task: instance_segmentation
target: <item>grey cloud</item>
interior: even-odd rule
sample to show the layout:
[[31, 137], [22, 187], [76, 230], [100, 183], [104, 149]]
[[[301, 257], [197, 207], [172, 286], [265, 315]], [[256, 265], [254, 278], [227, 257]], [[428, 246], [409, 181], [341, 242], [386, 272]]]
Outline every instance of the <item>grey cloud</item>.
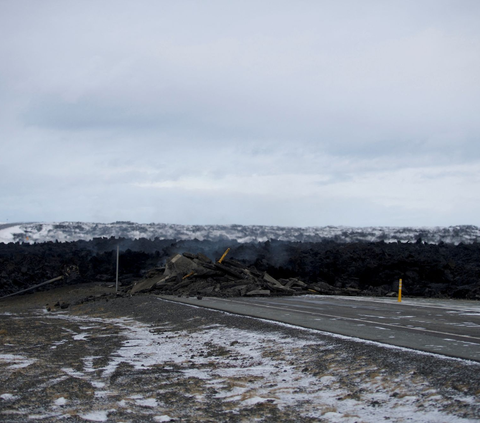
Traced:
[[[475, 192], [475, 173], [460, 170], [479, 162], [480, 56], [479, 2], [466, 0], [384, 1], [322, 1], [172, 2], [142, 1], [134, 6], [126, 0], [87, 2], [49, 0], [0, 3], [0, 132], [2, 191], [0, 213], [34, 216], [36, 208], [43, 219], [119, 219], [209, 223], [350, 224], [423, 224], [432, 213], [413, 205], [392, 212], [386, 198], [360, 200], [355, 196], [357, 180], [369, 180], [373, 188], [377, 174], [386, 179], [384, 184], [398, 183], [396, 172], [412, 168], [425, 170], [426, 179], [436, 179], [427, 170], [438, 166], [436, 190], [452, 175]], [[225, 180], [239, 185], [268, 176], [305, 183], [312, 189], [311, 197], [297, 195], [295, 184], [273, 188], [285, 193], [285, 200], [269, 197], [269, 189], [233, 194], [196, 188], [154, 189], [156, 183], [199, 180], [199, 187]], [[342, 185], [343, 194], [335, 197], [330, 188]], [[453, 214], [438, 217], [455, 225]], [[122, 211], [121, 201], [128, 201], [128, 210]], [[50, 206], [40, 198], [52, 198]], [[460, 217], [467, 211], [455, 209]], [[198, 207], [189, 209], [192, 199]]]
[[23, 120], [25, 124], [40, 127], [67, 131], [98, 130], [116, 128], [130, 128], [139, 131], [154, 128], [160, 129], [172, 127], [172, 122], [181, 121], [182, 118], [171, 113], [160, 113], [156, 114], [150, 110], [137, 110], [134, 105], [120, 104], [109, 101], [105, 102], [91, 98], [83, 99], [73, 102], [67, 102], [57, 98], [38, 98], [24, 113]]
[[463, 133], [444, 136], [441, 130], [403, 129], [397, 133], [391, 134], [384, 128], [379, 129], [374, 125], [358, 122], [358, 118], [351, 119], [347, 116], [322, 122], [319, 116], [319, 122], [299, 122], [282, 115], [257, 118], [247, 114], [246, 121], [239, 121], [237, 117], [221, 119], [224, 111], [219, 111], [220, 116], [213, 118], [203, 114], [200, 106], [196, 114], [191, 110], [176, 113], [168, 110], [158, 110], [154, 107], [147, 110], [141, 108], [137, 109], [135, 103], [128, 106], [123, 102], [113, 103], [84, 99], [71, 103], [53, 98], [46, 98], [32, 104], [23, 117], [25, 124], [51, 129], [66, 131], [122, 130], [133, 139], [147, 132], [155, 132], [161, 137], [173, 136], [183, 138], [183, 143], [191, 146], [200, 142], [204, 147], [221, 145], [227, 140], [238, 140], [249, 143], [257, 141], [251, 153], [255, 154], [273, 149], [283, 150], [283, 146], [295, 141], [297, 147], [303, 147], [306, 153], [311, 154], [316, 151], [338, 156], [361, 157], [403, 156], [407, 159], [416, 161], [425, 156], [436, 156], [436, 160], [457, 158], [463, 160], [477, 159], [480, 151], [478, 143], [473, 137]]

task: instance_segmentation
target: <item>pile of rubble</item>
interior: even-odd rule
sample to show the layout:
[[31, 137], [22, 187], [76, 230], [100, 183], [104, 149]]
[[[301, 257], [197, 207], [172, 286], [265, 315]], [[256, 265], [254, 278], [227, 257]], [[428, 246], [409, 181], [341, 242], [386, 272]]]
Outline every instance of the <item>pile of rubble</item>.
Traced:
[[248, 267], [235, 260], [225, 259], [228, 249], [219, 261], [214, 262], [202, 253], [194, 254], [186, 252], [182, 254], [176, 254], [167, 261], [165, 268], [159, 268], [149, 271], [144, 279], [136, 283], [131, 290], [131, 294], [146, 292], [168, 295], [195, 296], [199, 297], [206, 296], [227, 297], [250, 296], [296, 295], [310, 293], [308, 285], [296, 278], [284, 279], [277, 280], [265, 272], [260, 272], [253, 266]]

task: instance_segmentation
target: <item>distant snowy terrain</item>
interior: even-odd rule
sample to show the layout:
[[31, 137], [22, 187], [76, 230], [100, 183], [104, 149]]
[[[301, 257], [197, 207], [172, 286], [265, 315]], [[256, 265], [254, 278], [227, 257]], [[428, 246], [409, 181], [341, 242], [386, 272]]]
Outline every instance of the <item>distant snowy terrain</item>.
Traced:
[[214, 241], [225, 240], [235, 240], [240, 243], [253, 242], [264, 242], [268, 240], [296, 241], [301, 242], [318, 242], [326, 240], [333, 240], [339, 242], [375, 242], [379, 241], [392, 242], [415, 242], [420, 238], [424, 241], [430, 243], [437, 243], [441, 242], [457, 244], [462, 243], [471, 243], [480, 241], [480, 228], [472, 225], [463, 225], [444, 227], [365, 227], [361, 228], [338, 226], [312, 227], [299, 227], [223, 225], [186, 225], [157, 223], [143, 224], [122, 221], [111, 223], [64, 222], [50, 223], [34, 223], [0, 224], [0, 242], [6, 243], [13, 242], [42, 242], [55, 241], [64, 242], [106, 237], [137, 239], [143, 238], [150, 239], [164, 239], [187, 240], [193, 239]]

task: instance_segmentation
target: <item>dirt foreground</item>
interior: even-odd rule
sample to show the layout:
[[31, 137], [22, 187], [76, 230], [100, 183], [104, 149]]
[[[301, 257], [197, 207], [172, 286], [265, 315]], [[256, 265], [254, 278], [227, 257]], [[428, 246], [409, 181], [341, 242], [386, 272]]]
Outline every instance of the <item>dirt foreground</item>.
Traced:
[[[415, 352], [265, 321], [169, 302], [152, 295], [110, 298], [101, 295], [113, 292], [113, 287], [106, 284], [86, 284], [0, 300], [0, 422], [51, 421], [81, 422], [90, 421], [129, 422], [253, 422], [380, 422], [455, 422], [480, 421], [480, 363]], [[78, 303], [87, 296], [94, 296], [94, 300]]]

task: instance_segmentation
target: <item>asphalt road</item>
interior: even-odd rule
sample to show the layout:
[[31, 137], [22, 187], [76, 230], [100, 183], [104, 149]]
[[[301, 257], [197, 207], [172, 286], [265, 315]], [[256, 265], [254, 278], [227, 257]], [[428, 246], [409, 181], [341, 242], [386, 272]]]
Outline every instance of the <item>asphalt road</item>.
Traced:
[[413, 349], [476, 361], [480, 361], [480, 302], [455, 300], [405, 299], [400, 303], [394, 298], [341, 297], [337, 296], [316, 296], [261, 298], [233, 298], [229, 299], [213, 298], [182, 298], [164, 295], [163, 298], [193, 305], [282, 322], [299, 326]]

